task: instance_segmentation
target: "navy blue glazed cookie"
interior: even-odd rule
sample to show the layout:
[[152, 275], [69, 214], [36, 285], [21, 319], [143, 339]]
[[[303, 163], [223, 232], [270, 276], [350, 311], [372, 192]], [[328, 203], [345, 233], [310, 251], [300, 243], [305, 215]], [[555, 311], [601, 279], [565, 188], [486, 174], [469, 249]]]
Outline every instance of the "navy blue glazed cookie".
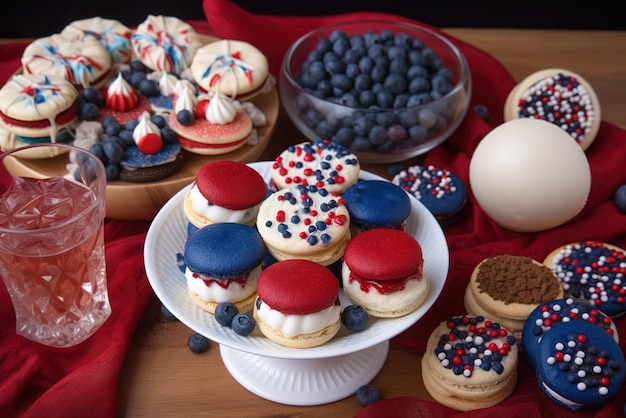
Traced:
[[404, 230], [405, 223], [411, 212], [411, 205], [409, 195], [398, 186], [387, 181], [379, 180], [359, 180], [345, 191], [342, 196], [349, 213], [351, 225], [356, 228], [357, 232], [375, 228], [392, 228]]
[[125, 149], [124, 159], [120, 163], [120, 167], [118, 179], [122, 181], [126, 181], [135, 183], [142, 182], [147, 182], [160, 180], [173, 174], [182, 167], [183, 159], [180, 146], [177, 142], [165, 143], [159, 152], [152, 154], [146, 154], [141, 152], [138, 147], [134, 146]]
[[467, 196], [466, 186], [462, 180], [456, 175], [448, 170], [431, 165], [425, 166], [415, 165], [401, 171], [393, 177], [392, 182], [417, 198], [435, 217], [441, 225], [446, 226], [454, 222], [465, 204]]
[[539, 385], [548, 398], [557, 404], [575, 411], [600, 406], [616, 395], [622, 386], [626, 375], [626, 361], [619, 345], [613, 338], [598, 326], [584, 321], [570, 321], [548, 330], [541, 339], [537, 352], [536, 374]]
[[189, 294], [194, 302], [207, 312], [214, 313], [216, 306], [222, 302], [233, 302], [241, 312], [251, 311], [256, 297], [256, 284], [261, 271], [266, 249], [262, 239], [254, 227], [236, 223], [219, 223], [205, 226], [191, 235], [186, 242], [184, 250], [185, 272]]
[[536, 353], [539, 343], [546, 332], [556, 326], [573, 321], [585, 321], [589, 323], [594, 324], [604, 330], [615, 339], [616, 343], [619, 339], [617, 329], [612, 319], [598, 309], [586, 303], [569, 298], [551, 300], [540, 304], [531, 312], [524, 324], [522, 332], [522, 348], [530, 364], [535, 368], [536, 360]]
[[618, 247], [605, 243], [593, 241], [587, 241], [568, 244], [555, 249], [544, 260], [544, 264], [550, 267], [561, 283], [566, 297], [570, 297], [590, 304], [613, 318], [621, 317], [626, 311], [626, 251]]

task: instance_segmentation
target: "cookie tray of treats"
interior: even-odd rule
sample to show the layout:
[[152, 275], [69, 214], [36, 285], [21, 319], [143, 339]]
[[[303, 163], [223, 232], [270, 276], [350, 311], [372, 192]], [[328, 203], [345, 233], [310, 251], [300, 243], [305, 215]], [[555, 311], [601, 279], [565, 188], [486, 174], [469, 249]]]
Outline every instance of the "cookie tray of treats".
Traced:
[[[116, 20], [97, 17], [70, 22], [60, 33], [37, 39], [27, 46], [22, 57], [22, 65], [0, 90], [0, 149], [7, 150], [33, 143], [49, 141], [71, 142], [100, 156], [107, 168], [106, 214], [108, 218], [127, 220], [149, 220], [179, 190], [192, 182], [199, 168], [209, 161], [221, 159], [250, 162], [260, 158], [274, 130], [279, 110], [279, 98], [264, 55], [252, 45], [240, 41], [223, 40], [197, 32], [192, 26], [174, 17], [149, 15], [136, 29], [130, 29]], [[13, 160], [8, 167], [12, 175], [37, 176], [43, 174], [73, 174], [72, 153], [68, 155], [48, 156], [33, 155], [31, 159]]]

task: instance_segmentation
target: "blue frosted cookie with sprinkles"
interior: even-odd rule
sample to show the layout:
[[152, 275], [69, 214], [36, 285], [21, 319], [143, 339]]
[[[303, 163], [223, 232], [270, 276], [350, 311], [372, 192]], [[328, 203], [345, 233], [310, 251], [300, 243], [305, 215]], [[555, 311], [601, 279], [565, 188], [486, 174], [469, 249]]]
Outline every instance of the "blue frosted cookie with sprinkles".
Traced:
[[589, 147], [596, 137], [598, 132], [601, 120], [601, 113], [599, 100], [592, 86], [580, 75], [565, 69], [551, 68], [536, 72], [528, 76], [512, 89], [507, 98], [504, 109], [504, 120], [508, 121], [520, 118], [532, 118], [545, 120], [562, 128], [585, 150]]
[[432, 213], [442, 226], [447, 226], [455, 221], [465, 205], [467, 197], [467, 191], [465, 183], [455, 174], [446, 169], [432, 165], [423, 166], [419, 165], [414, 165], [396, 174], [392, 179], [392, 183], [397, 185], [410, 194], [414, 196]]
[[573, 321], [584, 321], [595, 325], [602, 329], [619, 343], [619, 338], [617, 329], [612, 319], [601, 311], [585, 302], [577, 301], [571, 298], [563, 298], [547, 301], [538, 305], [530, 314], [524, 324], [522, 332], [522, 347], [528, 361], [534, 368], [536, 363], [536, 354], [539, 343], [546, 332], [556, 326]]
[[537, 352], [536, 374], [539, 386], [549, 399], [559, 405], [574, 411], [593, 408], [601, 406], [618, 393], [624, 382], [626, 374], [626, 364], [622, 350], [614, 338], [596, 325], [583, 321], [571, 321], [549, 329], [541, 339]]
[[544, 260], [544, 264], [548, 266], [558, 278], [564, 291], [565, 296], [588, 303], [613, 318], [621, 317], [626, 311], [626, 250], [613, 245], [594, 241], [587, 241], [567, 244], [559, 247], [552, 251]]

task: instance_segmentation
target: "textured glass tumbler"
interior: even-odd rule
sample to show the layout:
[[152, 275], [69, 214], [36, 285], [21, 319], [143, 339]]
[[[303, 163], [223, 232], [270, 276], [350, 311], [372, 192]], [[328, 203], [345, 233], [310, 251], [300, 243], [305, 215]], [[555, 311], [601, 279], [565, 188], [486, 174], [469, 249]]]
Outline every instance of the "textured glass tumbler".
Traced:
[[[55, 347], [70, 347], [82, 342], [98, 330], [111, 313], [107, 289], [103, 231], [105, 210], [106, 172], [99, 158], [82, 149], [69, 145], [53, 143], [26, 146], [0, 155], [0, 163], [12, 176], [12, 183], [0, 197], [0, 274], [11, 298], [16, 318], [16, 333], [36, 342]], [[7, 175], [2, 169], [0, 175]]]

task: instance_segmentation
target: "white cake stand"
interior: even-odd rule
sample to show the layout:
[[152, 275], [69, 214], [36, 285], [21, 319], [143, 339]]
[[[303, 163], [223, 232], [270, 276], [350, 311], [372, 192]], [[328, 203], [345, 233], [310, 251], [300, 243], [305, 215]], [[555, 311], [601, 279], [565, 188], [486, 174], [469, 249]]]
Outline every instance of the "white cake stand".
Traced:
[[[267, 400], [290, 405], [318, 405], [333, 402], [352, 395], [361, 385], [369, 383], [379, 372], [388, 356], [389, 340], [407, 329], [421, 318], [439, 297], [447, 277], [449, 262], [448, 249], [444, 234], [435, 218], [418, 200], [411, 198], [412, 211], [405, 230], [415, 236], [422, 247], [424, 259], [424, 273], [430, 282], [429, 295], [418, 309], [403, 317], [391, 319], [370, 318], [367, 329], [360, 332], [351, 332], [343, 327], [332, 340], [320, 346], [307, 349], [294, 349], [279, 345], [266, 338], [257, 330], [245, 337], [235, 334], [231, 328], [220, 326], [212, 315], [202, 310], [189, 298], [185, 278], [177, 263], [178, 256], [182, 254], [187, 234], [187, 221], [182, 207], [187, 186], [168, 201], [153, 220], [147, 235], [144, 250], [145, 267], [149, 282], [163, 305], [188, 327], [219, 344], [223, 362], [233, 378], [249, 391]], [[270, 162], [249, 164], [269, 180]], [[361, 178], [366, 180], [383, 178], [367, 172], [361, 172]], [[340, 298], [342, 307], [351, 304], [341, 291]]]

